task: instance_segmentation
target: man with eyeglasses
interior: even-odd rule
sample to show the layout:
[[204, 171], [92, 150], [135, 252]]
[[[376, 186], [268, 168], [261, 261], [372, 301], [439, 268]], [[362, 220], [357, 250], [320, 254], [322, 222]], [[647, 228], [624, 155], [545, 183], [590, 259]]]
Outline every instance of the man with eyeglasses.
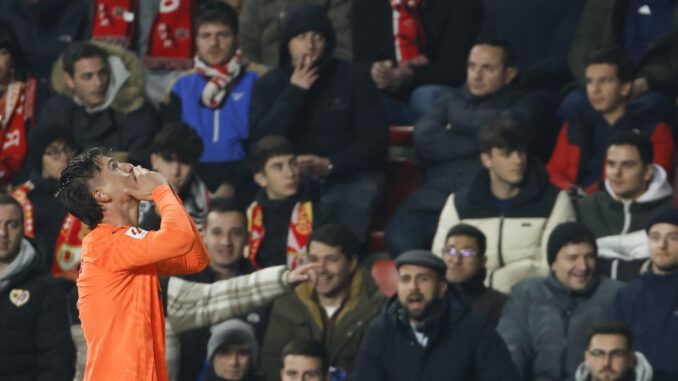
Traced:
[[578, 367], [575, 377], [575, 381], [652, 381], [653, 368], [642, 353], [632, 351], [633, 336], [629, 328], [623, 323], [607, 321], [594, 326], [589, 334], [588, 347], [584, 354], [586, 360]]
[[506, 343], [523, 380], [571, 380], [583, 358], [586, 347], [586, 336], [593, 325], [602, 321], [622, 283], [595, 273], [597, 252], [595, 237], [587, 227], [577, 222], [567, 222], [556, 227], [549, 237], [547, 250], [550, 272], [548, 276], [524, 280], [511, 288], [511, 296], [504, 306], [497, 330]]
[[506, 346], [488, 320], [471, 310], [456, 288], [448, 286], [445, 277], [447, 267], [441, 258], [426, 250], [411, 250], [400, 255], [395, 261], [398, 274], [397, 296], [390, 299], [379, 315], [373, 320], [361, 345], [352, 379], [359, 381], [400, 381], [423, 380], [429, 381], [458, 380], [470, 381], [477, 380], [507, 381], [520, 379]]
[[640, 277], [621, 290], [615, 299], [609, 316], [614, 320], [622, 322], [629, 326], [634, 335], [633, 349], [644, 353], [654, 369], [654, 381], [678, 380], [678, 210], [674, 208], [666, 208], [657, 212], [648, 222], [647, 227], [650, 261], [646, 271], [641, 273]]
[[502, 308], [508, 297], [507, 295], [485, 286], [483, 282], [486, 275], [485, 264], [487, 260], [485, 256], [486, 244], [486, 238], [480, 230], [470, 225], [464, 224], [458, 224], [450, 229], [447, 235], [445, 246], [443, 250], [443, 259], [448, 268], [445, 277], [448, 283], [459, 288], [468, 299], [473, 310], [486, 317], [495, 327], [498, 323]]

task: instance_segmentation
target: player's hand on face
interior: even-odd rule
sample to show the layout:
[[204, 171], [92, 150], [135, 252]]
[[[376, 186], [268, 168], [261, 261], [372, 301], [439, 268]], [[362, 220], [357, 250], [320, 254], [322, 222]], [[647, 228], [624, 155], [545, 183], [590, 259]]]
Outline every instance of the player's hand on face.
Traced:
[[317, 274], [320, 270], [321, 264], [319, 263], [309, 263], [300, 266], [289, 272], [286, 280], [289, 285], [295, 286], [303, 282], [308, 281], [314, 286], [317, 280]]
[[140, 166], [135, 166], [133, 169], [133, 173], [136, 178], [137, 188], [128, 188], [125, 190], [127, 194], [140, 201], [152, 201], [151, 193], [156, 187], [164, 185], [169, 185], [166, 179], [160, 173], [143, 168]]

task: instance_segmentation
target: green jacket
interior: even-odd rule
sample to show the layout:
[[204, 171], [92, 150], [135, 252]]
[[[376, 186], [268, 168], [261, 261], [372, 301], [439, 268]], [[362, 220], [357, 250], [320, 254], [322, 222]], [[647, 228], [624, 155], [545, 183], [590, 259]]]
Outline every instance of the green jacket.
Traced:
[[[568, 54], [568, 62], [572, 75], [580, 86], [585, 86], [585, 60], [588, 54], [598, 47], [623, 46], [622, 35], [629, 0], [588, 0], [582, 15]], [[674, 20], [671, 31], [654, 41], [648, 46], [639, 63], [637, 77], [646, 78], [651, 90], [672, 93], [678, 86], [678, 6], [674, 14]]]
[[[280, 298], [274, 303], [262, 348], [262, 367], [268, 381], [280, 380], [280, 369], [282, 368], [281, 353], [284, 346], [293, 339], [303, 340], [308, 339], [323, 341], [323, 331], [319, 305], [312, 299], [313, 291], [312, 285], [304, 283], [295, 288], [295, 293], [286, 295]], [[350, 295], [343, 308], [339, 313], [328, 350], [331, 366], [344, 369], [350, 377], [360, 345], [372, 319], [379, 313], [387, 298], [380, 291], [365, 268], [359, 267], [352, 280]]]

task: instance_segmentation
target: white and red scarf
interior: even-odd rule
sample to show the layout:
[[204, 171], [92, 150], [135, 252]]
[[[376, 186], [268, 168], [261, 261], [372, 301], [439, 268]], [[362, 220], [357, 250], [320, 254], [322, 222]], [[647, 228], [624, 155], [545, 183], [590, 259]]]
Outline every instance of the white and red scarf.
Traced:
[[[304, 202], [297, 202], [294, 206], [289, 225], [287, 244], [287, 256], [286, 263], [289, 269], [293, 269], [305, 263], [307, 258], [306, 246], [312, 230], [313, 222], [313, 208], [311, 200]], [[249, 238], [249, 245], [246, 251], [246, 257], [257, 270], [261, 268], [256, 259], [260, 247], [265, 235], [265, 230], [263, 218], [263, 209], [260, 203], [254, 201], [247, 210]]]
[[[154, 69], [179, 70], [187, 70], [193, 66], [194, 42], [194, 23], [197, 13], [198, 0], [160, 0], [158, 11], [154, 18], [148, 33], [146, 52], [144, 59], [145, 66]], [[138, 12], [138, 0], [94, 0], [95, 17], [92, 29], [92, 39], [130, 47], [135, 37], [135, 19]]]
[[422, 0], [389, 0], [393, 10], [393, 26], [396, 60], [402, 66], [406, 66], [411, 62], [415, 64], [427, 61], [426, 56], [426, 39], [425, 32], [420, 15], [419, 16], [418, 8]]
[[21, 167], [22, 163], [27, 152], [27, 145], [26, 136], [28, 131], [33, 127], [34, 113], [35, 89], [35, 80], [30, 80], [26, 82], [15, 81], [10, 84], [0, 99], [0, 141], [2, 145], [0, 151], [0, 186], [9, 183]]
[[94, 0], [94, 20], [92, 24], [92, 37], [94, 40], [130, 47], [135, 30], [135, 17], [138, 7], [137, 0]]
[[204, 105], [214, 109], [220, 106], [223, 100], [232, 88], [233, 80], [238, 77], [242, 69], [241, 60], [241, 51], [239, 48], [230, 60], [219, 66], [209, 66], [196, 55], [194, 58], [194, 66], [197, 72], [203, 76], [208, 77], [209, 80], [203, 90], [201, 98]]

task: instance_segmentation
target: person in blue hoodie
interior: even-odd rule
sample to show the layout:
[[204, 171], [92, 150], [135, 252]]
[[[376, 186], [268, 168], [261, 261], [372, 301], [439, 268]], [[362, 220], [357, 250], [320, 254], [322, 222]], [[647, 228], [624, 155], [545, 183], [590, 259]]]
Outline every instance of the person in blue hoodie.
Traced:
[[243, 62], [239, 46], [238, 23], [238, 15], [234, 9], [222, 2], [207, 2], [199, 7], [196, 23], [196, 52], [194, 68], [177, 79], [172, 85], [161, 106], [163, 117], [166, 122], [182, 120], [196, 130], [203, 140], [204, 148], [197, 171], [210, 190], [214, 192], [224, 183], [230, 195], [249, 180], [244, 162], [249, 134], [249, 116], [250, 98], [254, 84], [260, 75]]
[[650, 264], [647, 271], [619, 292], [612, 305], [609, 316], [614, 320], [622, 322], [630, 327], [634, 336], [633, 350], [643, 352], [654, 369], [654, 381], [678, 380], [678, 307], [678, 209], [666, 208], [657, 212], [649, 221], [646, 228], [649, 239]]

